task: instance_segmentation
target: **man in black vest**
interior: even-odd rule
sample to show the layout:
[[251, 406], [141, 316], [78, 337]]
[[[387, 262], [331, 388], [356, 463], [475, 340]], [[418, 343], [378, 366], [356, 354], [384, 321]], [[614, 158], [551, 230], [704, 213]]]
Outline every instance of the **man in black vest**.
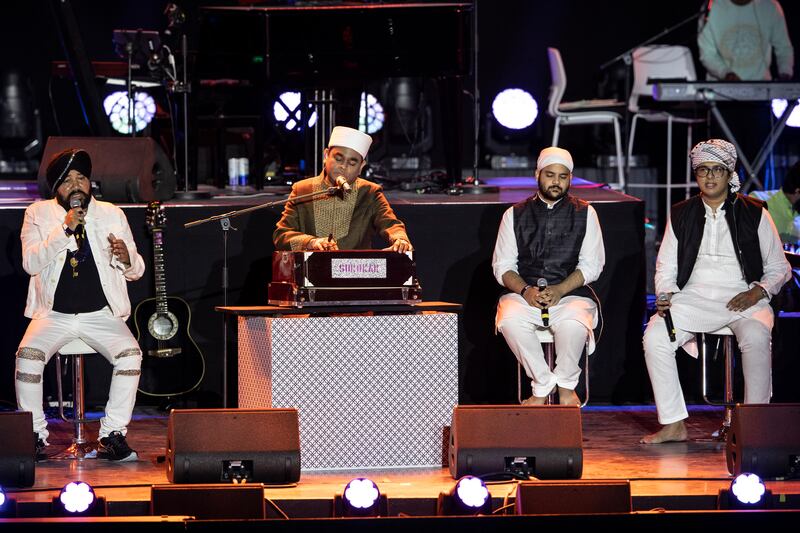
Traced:
[[[645, 356], [662, 430], [641, 439], [646, 444], [688, 440], [688, 433], [684, 421], [688, 416], [678, 376], [675, 351], [680, 346], [696, 358], [695, 332], [712, 332], [727, 325], [735, 335], [742, 353], [742, 363], [745, 380], [745, 403], [769, 403], [771, 392], [771, 364], [770, 341], [774, 317], [769, 301], [790, 277], [790, 267], [784, 255], [780, 239], [770, 216], [760, 202], [737, 193], [740, 186], [736, 171], [736, 148], [726, 140], [712, 139], [695, 146], [689, 154], [700, 194], [673, 206], [657, 259], [655, 281], [658, 312], [651, 318], [644, 335]], [[670, 340], [665, 318], [668, 312], [674, 325], [674, 341]]]
[[[596, 212], [588, 203], [568, 194], [572, 176], [573, 162], [569, 152], [556, 146], [541, 150], [537, 163], [538, 193], [526, 200], [509, 208], [503, 216], [493, 256], [493, 271], [496, 278], [510, 292], [501, 297], [497, 309], [496, 326], [532, 381], [532, 396], [524, 401], [524, 405], [544, 404], [548, 395], [557, 387], [560, 405], [578, 405], [580, 401], [574, 391], [580, 375], [579, 360], [585, 347], [591, 354], [594, 349], [593, 329], [597, 324], [597, 307], [588, 284], [598, 279], [604, 265], [605, 257], [602, 235]], [[548, 327], [553, 332], [557, 364], [552, 371], [546, 363], [541, 345], [534, 331]]]

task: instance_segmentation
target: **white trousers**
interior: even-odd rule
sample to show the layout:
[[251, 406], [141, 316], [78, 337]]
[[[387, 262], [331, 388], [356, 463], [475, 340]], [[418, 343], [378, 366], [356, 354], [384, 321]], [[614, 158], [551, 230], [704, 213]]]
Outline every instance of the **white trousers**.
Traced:
[[107, 359], [114, 367], [105, 414], [100, 423], [99, 437], [105, 437], [113, 431], [119, 431], [125, 434], [132, 415], [141, 369], [142, 351], [123, 319], [115, 317], [107, 307], [97, 312], [74, 314], [52, 312], [45, 318], [31, 320], [17, 351], [15, 380], [17, 401], [20, 410], [32, 412], [33, 418], [33, 429], [45, 442], [49, 434], [43, 408], [43, 389], [42, 378], [45, 366], [55, 352], [68, 343], [79, 338]]
[[526, 374], [531, 380], [533, 395], [541, 397], [547, 396], [556, 385], [573, 391], [576, 387], [580, 376], [579, 362], [589, 337], [589, 331], [582, 321], [566, 318], [553, 321], [553, 314], [551, 310], [550, 328], [553, 333], [556, 356], [556, 364], [552, 372], [547, 363], [541, 344], [536, 335], [535, 330], [542, 327], [538, 312], [534, 313], [532, 308], [521, 298], [507, 297], [516, 295], [507, 295], [502, 298], [498, 307], [496, 322], [497, 330], [502, 333], [509, 347], [525, 370]]
[[[670, 342], [663, 318], [656, 313], [651, 319], [645, 331], [643, 340], [646, 363], [657, 409], [659, 422], [664, 425], [688, 418], [688, 414], [679, 378], [676, 359], [676, 350], [694, 337], [695, 333], [676, 328], [676, 342]], [[744, 403], [769, 403], [771, 395], [771, 331], [761, 321], [754, 319], [740, 318], [726, 325], [733, 331], [742, 354], [742, 367], [745, 380], [745, 394]]]

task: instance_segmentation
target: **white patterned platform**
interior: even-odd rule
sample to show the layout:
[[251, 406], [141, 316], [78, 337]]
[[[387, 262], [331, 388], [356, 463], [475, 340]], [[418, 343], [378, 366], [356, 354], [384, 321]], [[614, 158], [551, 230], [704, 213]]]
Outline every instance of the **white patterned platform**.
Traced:
[[299, 409], [302, 469], [381, 468], [442, 465], [444, 428], [449, 425], [453, 407], [457, 404], [458, 384], [457, 314], [452, 313], [431, 314], [284, 318], [240, 316], [238, 325], [239, 347], [239, 406], [243, 408], [295, 407]]

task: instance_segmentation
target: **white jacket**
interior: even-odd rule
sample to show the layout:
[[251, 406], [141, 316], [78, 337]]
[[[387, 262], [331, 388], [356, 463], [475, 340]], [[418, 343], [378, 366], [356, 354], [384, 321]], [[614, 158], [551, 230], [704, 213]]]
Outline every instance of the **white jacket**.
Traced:
[[[23, 269], [31, 276], [24, 316], [34, 319], [46, 317], [52, 310], [54, 297], [68, 251], [77, 251], [77, 244], [74, 237], [66, 235], [64, 221], [67, 211], [54, 199], [34, 202], [26, 209], [21, 233]], [[92, 198], [89, 204], [85, 218], [85, 229], [105, 296], [113, 315], [125, 319], [131, 314], [131, 307], [125, 282], [139, 279], [145, 271], [144, 261], [138, 252], [126, 217], [122, 210], [111, 203], [98, 201]], [[108, 238], [111, 233], [124, 241], [129, 251], [131, 266], [127, 268], [113, 256]]]

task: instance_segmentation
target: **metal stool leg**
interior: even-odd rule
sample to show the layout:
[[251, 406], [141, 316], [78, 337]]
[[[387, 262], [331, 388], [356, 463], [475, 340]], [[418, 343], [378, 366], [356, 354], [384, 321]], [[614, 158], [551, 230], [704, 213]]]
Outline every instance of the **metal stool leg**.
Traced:
[[[543, 345], [544, 355], [549, 368], [553, 370], [555, 366], [555, 354], [554, 343], [550, 342]], [[547, 397], [546, 404], [549, 405], [556, 405], [559, 403], [557, 393], [557, 388], [556, 386]]]
[[724, 388], [725, 414], [719, 436], [721, 440], [725, 440], [731, 426], [732, 415], [734, 404], [733, 396], [734, 390], [734, 368], [735, 364], [733, 346], [733, 336], [726, 336], [724, 340], [725, 368], [725, 383]]
[[701, 360], [702, 378], [702, 392], [704, 401], [710, 405], [725, 406], [725, 412], [721, 428], [711, 434], [712, 439], [718, 441], [725, 441], [731, 425], [732, 412], [735, 405], [734, 398], [734, 380], [735, 360], [733, 346], [733, 335], [723, 335], [723, 352], [725, 359], [725, 369], [723, 391], [723, 402], [716, 402], [708, 398], [707, 353], [705, 334], [701, 333], [699, 347]]
[[83, 354], [71, 354], [73, 369], [73, 418], [67, 417], [64, 412], [64, 406], [61, 373], [61, 354], [56, 354], [57, 382], [59, 405], [59, 416], [65, 421], [73, 423], [74, 431], [72, 444], [55, 458], [72, 458], [81, 460], [95, 450], [86, 438], [85, 427], [86, 420], [85, 415]]
[[590, 388], [589, 379], [590, 375], [589, 364], [589, 354], [587, 349], [585, 347], [584, 352], [584, 361], [585, 359], [584, 372], [585, 398], [579, 407], [583, 408], [588, 403], [590, 396]]

